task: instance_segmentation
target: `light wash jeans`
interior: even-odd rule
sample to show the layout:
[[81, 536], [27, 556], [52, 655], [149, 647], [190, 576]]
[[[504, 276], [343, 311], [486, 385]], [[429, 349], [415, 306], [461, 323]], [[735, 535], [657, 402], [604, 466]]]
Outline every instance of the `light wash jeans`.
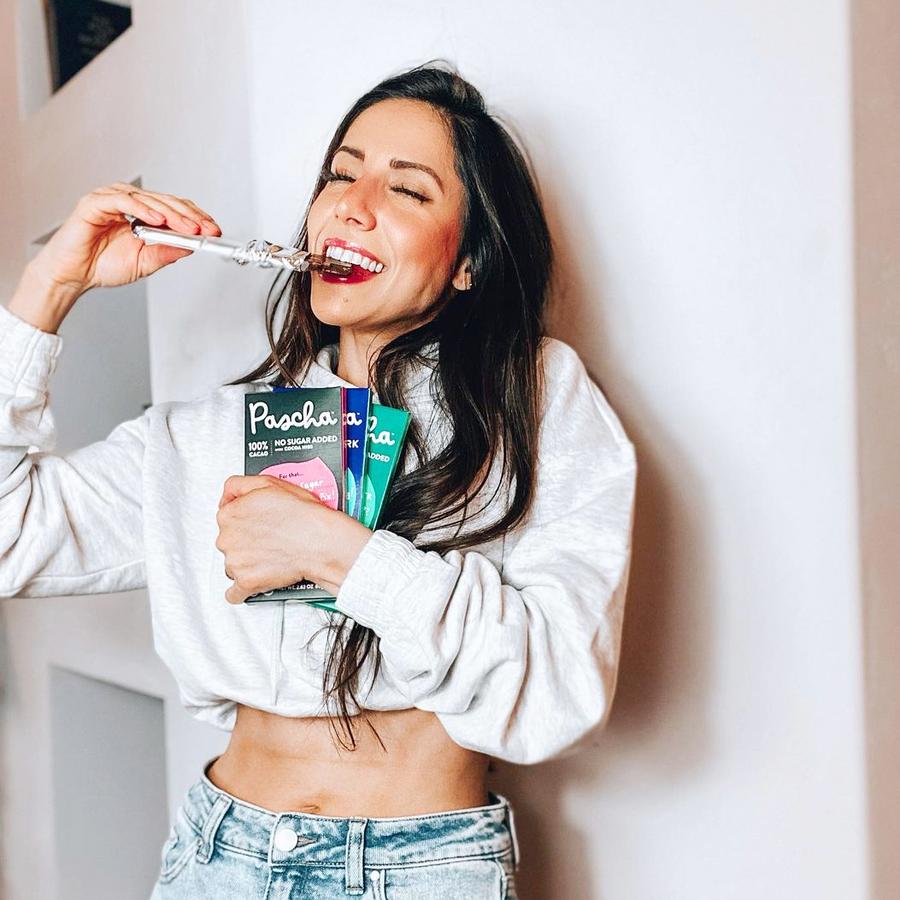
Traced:
[[438, 813], [386, 818], [337, 817], [295, 812], [275, 813], [240, 800], [215, 786], [206, 775], [210, 760], [182, 803], [161, 854], [161, 873], [150, 900], [315, 900], [353, 896], [377, 900], [515, 900], [514, 870], [518, 867], [519, 851], [512, 809], [506, 797], [491, 792], [489, 805]]

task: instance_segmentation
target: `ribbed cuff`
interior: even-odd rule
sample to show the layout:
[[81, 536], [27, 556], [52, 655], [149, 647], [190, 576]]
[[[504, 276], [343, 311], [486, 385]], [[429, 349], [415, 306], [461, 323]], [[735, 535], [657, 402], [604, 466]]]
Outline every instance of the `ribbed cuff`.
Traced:
[[0, 304], [0, 379], [14, 385], [19, 383], [34, 390], [46, 392], [50, 377], [55, 369], [65, 340], [58, 334], [43, 331], [9, 311], [5, 305]]
[[439, 554], [418, 549], [408, 540], [386, 529], [377, 529], [363, 547], [347, 574], [337, 594], [336, 607], [362, 625], [373, 628], [377, 633], [400, 626], [408, 633], [412, 631], [408, 616], [415, 616], [414, 602], [430, 603], [436, 595], [439, 602], [449, 597], [458, 576], [456, 568], [443, 560]]

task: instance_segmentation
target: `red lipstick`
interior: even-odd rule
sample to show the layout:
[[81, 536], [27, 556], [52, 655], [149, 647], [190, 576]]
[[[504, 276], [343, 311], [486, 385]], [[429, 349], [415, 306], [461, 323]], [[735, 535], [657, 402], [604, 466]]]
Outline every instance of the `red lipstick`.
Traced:
[[[370, 280], [382, 273], [369, 270], [360, 265], [353, 263], [351, 273], [345, 276], [335, 275], [324, 272], [319, 272], [319, 277], [327, 283], [354, 284]], [[337, 247], [354, 252], [383, 266], [380, 260], [372, 253], [362, 246], [334, 237], [325, 239], [322, 248], [323, 255], [329, 247]]]

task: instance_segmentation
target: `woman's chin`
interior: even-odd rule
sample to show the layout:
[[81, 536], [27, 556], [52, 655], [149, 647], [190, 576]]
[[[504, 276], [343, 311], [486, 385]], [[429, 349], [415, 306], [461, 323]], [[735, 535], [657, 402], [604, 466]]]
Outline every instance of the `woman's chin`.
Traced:
[[318, 302], [313, 299], [310, 304], [312, 312], [318, 320], [324, 324], [336, 326], [350, 326], [358, 323], [360, 319], [358, 311], [354, 308], [350, 298], [345, 296], [329, 302]]

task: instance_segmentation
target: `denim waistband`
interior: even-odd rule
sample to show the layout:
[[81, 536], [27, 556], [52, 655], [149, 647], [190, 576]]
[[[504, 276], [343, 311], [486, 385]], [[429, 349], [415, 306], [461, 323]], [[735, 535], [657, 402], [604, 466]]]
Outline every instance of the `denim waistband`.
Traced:
[[309, 865], [347, 867], [348, 882], [359, 881], [363, 867], [397, 868], [465, 858], [498, 857], [512, 851], [514, 866], [518, 864], [519, 851], [511, 804], [504, 796], [488, 791], [492, 802], [484, 806], [426, 814], [397, 817], [339, 817], [300, 812], [274, 812], [239, 799], [213, 784], [205, 773], [216, 759], [211, 759], [205, 764], [202, 776], [190, 788], [182, 805], [183, 813], [200, 838], [198, 856], [205, 861], [212, 855], [213, 844], [265, 860], [272, 865]]

